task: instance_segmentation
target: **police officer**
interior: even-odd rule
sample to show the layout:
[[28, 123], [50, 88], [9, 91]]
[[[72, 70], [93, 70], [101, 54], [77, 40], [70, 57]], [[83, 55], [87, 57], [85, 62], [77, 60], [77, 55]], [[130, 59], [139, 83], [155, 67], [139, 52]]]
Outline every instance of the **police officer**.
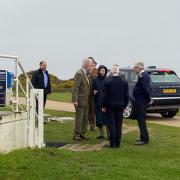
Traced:
[[134, 144], [137, 145], [144, 145], [148, 143], [149, 141], [149, 135], [146, 122], [146, 112], [148, 105], [152, 103], [151, 99], [150, 82], [150, 77], [146, 71], [145, 73], [144, 67], [144, 63], [140, 62], [139, 62], [134, 65], [134, 70], [138, 75], [138, 79], [133, 91], [133, 95], [135, 100], [135, 110], [136, 116], [138, 123], [140, 131], [140, 139]]

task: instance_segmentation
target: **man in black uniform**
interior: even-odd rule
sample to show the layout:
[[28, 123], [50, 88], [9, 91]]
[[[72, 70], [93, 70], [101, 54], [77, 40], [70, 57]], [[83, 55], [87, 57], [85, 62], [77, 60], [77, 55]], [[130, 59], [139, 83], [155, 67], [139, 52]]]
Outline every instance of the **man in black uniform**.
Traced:
[[134, 86], [133, 94], [135, 101], [135, 110], [136, 116], [138, 123], [140, 131], [140, 139], [134, 144], [137, 145], [143, 145], [148, 143], [149, 141], [149, 136], [146, 121], [146, 112], [148, 105], [152, 103], [151, 98], [150, 81], [150, 77], [147, 72], [144, 71], [144, 64], [141, 62], [137, 63], [136, 63], [134, 67], [134, 71], [138, 74], [138, 80], [135, 87]]
[[35, 89], [43, 89], [44, 91], [44, 105], [45, 107], [47, 96], [47, 95], [51, 93], [51, 83], [49, 74], [47, 70], [47, 63], [45, 61], [41, 61], [40, 64], [40, 68], [37, 70], [33, 72], [32, 77], [32, 85], [33, 85]]
[[121, 138], [122, 134], [123, 114], [124, 109], [127, 107], [129, 97], [128, 90], [128, 84], [126, 80], [119, 76], [119, 67], [118, 65], [114, 65], [112, 68], [111, 72], [111, 76], [109, 76], [105, 82], [103, 91], [102, 102], [102, 110], [105, 112], [107, 112], [107, 114], [109, 121], [110, 141], [110, 145], [108, 145], [108, 147], [117, 148], [115, 147], [120, 147]]

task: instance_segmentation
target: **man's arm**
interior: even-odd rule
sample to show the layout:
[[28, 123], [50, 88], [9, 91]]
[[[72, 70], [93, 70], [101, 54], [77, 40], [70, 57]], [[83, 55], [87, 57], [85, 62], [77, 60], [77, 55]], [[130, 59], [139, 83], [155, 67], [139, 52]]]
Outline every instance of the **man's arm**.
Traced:
[[37, 72], [35, 70], [32, 74], [32, 77], [31, 82], [34, 88], [36, 88], [37, 76]]
[[96, 79], [95, 77], [92, 81], [92, 88], [93, 98], [98, 92], [98, 90], [96, 84]]
[[129, 100], [129, 86], [127, 81], [125, 79], [125, 89], [124, 93], [125, 101], [125, 109], [127, 107]]
[[106, 104], [107, 94], [107, 86], [108, 80], [106, 79], [103, 87], [101, 99], [100, 100], [102, 108], [106, 108]]
[[148, 76], [143, 76], [141, 77], [142, 79], [142, 87], [144, 91], [145, 95], [149, 101], [151, 101], [151, 97], [150, 84], [150, 77]]
[[79, 89], [82, 81], [82, 75], [78, 73], [78, 74], [75, 75], [74, 80], [74, 84], [72, 92], [72, 101], [73, 103], [79, 105], [77, 104], [78, 102]]
[[49, 94], [52, 93], [51, 83], [51, 79], [49, 73], [48, 76], [48, 84]]

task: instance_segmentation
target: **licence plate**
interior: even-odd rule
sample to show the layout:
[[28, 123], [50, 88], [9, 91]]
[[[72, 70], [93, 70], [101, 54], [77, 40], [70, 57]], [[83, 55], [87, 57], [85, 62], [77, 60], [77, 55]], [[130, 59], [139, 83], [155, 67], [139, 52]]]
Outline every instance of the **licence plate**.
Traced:
[[172, 94], [177, 92], [176, 89], [163, 89], [163, 93], [166, 94]]

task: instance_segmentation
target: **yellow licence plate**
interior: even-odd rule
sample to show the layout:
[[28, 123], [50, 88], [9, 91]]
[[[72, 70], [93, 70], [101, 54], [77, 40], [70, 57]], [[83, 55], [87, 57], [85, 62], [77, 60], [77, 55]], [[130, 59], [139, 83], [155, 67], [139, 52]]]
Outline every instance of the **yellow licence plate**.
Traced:
[[176, 93], [176, 89], [163, 89], [163, 93], [166, 94], [171, 94]]

